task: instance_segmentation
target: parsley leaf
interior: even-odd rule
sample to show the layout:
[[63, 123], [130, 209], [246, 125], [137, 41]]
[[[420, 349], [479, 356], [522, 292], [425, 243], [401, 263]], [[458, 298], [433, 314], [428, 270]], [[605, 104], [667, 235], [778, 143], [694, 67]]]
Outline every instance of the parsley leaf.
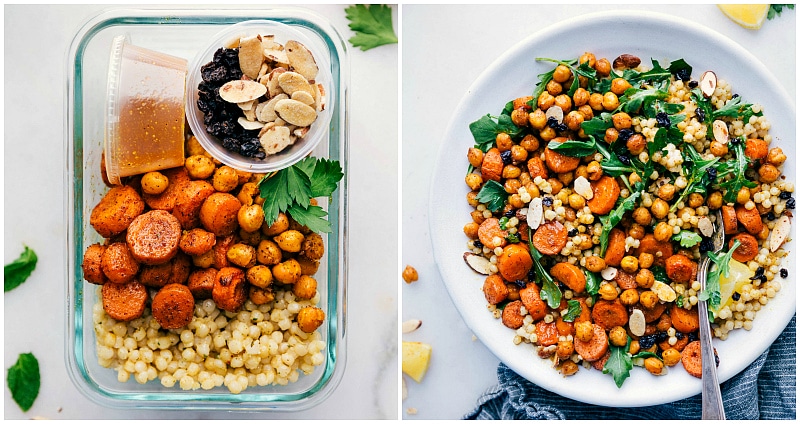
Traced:
[[39, 393], [40, 385], [40, 374], [38, 361], [32, 353], [24, 353], [19, 355], [17, 361], [12, 367], [8, 369], [7, 379], [7, 383], [13, 399], [20, 407], [24, 411], [28, 411], [33, 404]]
[[363, 52], [382, 45], [399, 43], [393, 28], [392, 17], [392, 9], [387, 5], [369, 5], [359, 4], [345, 8], [346, 17], [350, 22], [347, 26], [357, 34], [348, 40], [354, 47], [359, 47]]
[[482, 203], [485, 203], [487, 208], [491, 211], [494, 212], [503, 207], [508, 196], [508, 194], [502, 185], [493, 180], [488, 180], [478, 193], [477, 200]]
[[784, 6], [790, 9], [794, 10], [795, 4], [771, 4], [767, 16], [767, 20], [771, 20], [779, 16], [782, 12]]
[[475, 141], [475, 147], [480, 149], [485, 152], [489, 150], [495, 142], [497, 134], [497, 123], [492, 119], [490, 114], [488, 114], [483, 116], [479, 119], [469, 124], [469, 128]]
[[341, 166], [338, 161], [309, 157], [289, 167], [275, 172], [263, 178], [259, 183], [260, 196], [265, 200], [262, 207], [267, 225], [272, 225], [281, 212], [288, 212], [297, 223], [317, 232], [331, 232], [331, 226], [324, 218], [328, 214], [322, 208], [311, 204], [311, 199], [315, 197], [330, 197], [337, 187], [338, 183], [344, 176]]
[[614, 346], [610, 344], [609, 349], [610, 355], [603, 368], [602, 372], [605, 374], [611, 374], [618, 388], [620, 388], [624, 382], [630, 375], [630, 371], [633, 367], [631, 356], [629, 353], [630, 337], [625, 347]]
[[681, 246], [685, 248], [690, 248], [696, 245], [702, 241], [702, 237], [698, 234], [692, 231], [686, 230], [681, 230], [680, 232], [672, 237], [672, 240], [679, 241]]
[[26, 281], [35, 268], [38, 260], [38, 258], [34, 251], [27, 246], [24, 246], [24, 250], [16, 260], [4, 266], [4, 292], [7, 292], [17, 287]]
[[562, 317], [563, 321], [568, 322], [573, 322], [580, 314], [582, 310], [581, 306], [579, 301], [575, 300], [567, 300], [567, 311]]

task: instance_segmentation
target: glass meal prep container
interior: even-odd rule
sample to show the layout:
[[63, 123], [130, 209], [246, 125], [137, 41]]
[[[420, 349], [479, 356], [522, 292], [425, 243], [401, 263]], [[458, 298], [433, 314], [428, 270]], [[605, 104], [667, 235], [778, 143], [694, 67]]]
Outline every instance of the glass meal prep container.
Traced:
[[[97, 15], [83, 25], [73, 40], [67, 57], [66, 142], [65, 206], [67, 227], [66, 365], [74, 385], [89, 399], [104, 406], [119, 408], [236, 410], [242, 411], [302, 410], [317, 404], [330, 395], [341, 379], [344, 369], [346, 345], [347, 213], [348, 146], [347, 107], [348, 66], [345, 43], [334, 27], [324, 18], [308, 10], [289, 8], [270, 8], [253, 10], [218, 9], [212, 10], [119, 9]], [[158, 378], [142, 385], [132, 377], [125, 384], [117, 381], [117, 372], [98, 363], [92, 308], [98, 300], [96, 286], [84, 281], [80, 264], [87, 246], [104, 240], [89, 226], [89, 214], [108, 189], [100, 176], [101, 153], [103, 149], [106, 88], [110, 49], [114, 37], [124, 34], [129, 37], [132, 44], [191, 61], [197, 52], [216, 34], [228, 26], [244, 21], [261, 19], [279, 22], [299, 30], [324, 48], [322, 52], [331, 66], [332, 78], [330, 90], [335, 92], [335, 103], [329, 104], [332, 116], [326, 138], [313, 150], [312, 155], [337, 160], [341, 163], [345, 176], [330, 199], [317, 199], [327, 211], [333, 232], [322, 235], [326, 248], [316, 277], [321, 300], [318, 306], [326, 312], [325, 322], [318, 329], [325, 344], [323, 352], [325, 359], [314, 371], [285, 386], [273, 385], [250, 387], [234, 395], [224, 385], [213, 389], [182, 390], [177, 384], [171, 388], [163, 387]]]

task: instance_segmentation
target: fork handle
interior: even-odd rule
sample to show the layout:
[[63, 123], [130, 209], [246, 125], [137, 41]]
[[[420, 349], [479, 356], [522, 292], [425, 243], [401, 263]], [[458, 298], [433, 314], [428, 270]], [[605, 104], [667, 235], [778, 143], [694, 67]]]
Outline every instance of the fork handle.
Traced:
[[[725, 416], [720, 387], [717, 379], [716, 364], [713, 347], [711, 341], [712, 337], [710, 329], [710, 324], [708, 316], [708, 309], [706, 301], [699, 301], [699, 315], [701, 354], [704, 359], [702, 362], [702, 420], [725, 420]], [[707, 272], [709, 267], [710, 261], [708, 257], [703, 257], [698, 270], [698, 277], [700, 280], [702, 290], [706, 289]]]

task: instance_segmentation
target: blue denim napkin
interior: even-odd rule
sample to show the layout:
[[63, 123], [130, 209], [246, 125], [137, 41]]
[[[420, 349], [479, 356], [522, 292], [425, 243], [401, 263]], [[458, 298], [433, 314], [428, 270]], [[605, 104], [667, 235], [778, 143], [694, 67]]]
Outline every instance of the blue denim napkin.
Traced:
[[[478, 401], [478, 407], [463, 418], [468, 419], [602, 419], [606, 420], [623, 419], [701, 419], [701, 395], [666, 404], [647, 407], [625, 408], [602, 407], [575, 401], [547, 391], [522, 378], [501, 362], [498, 368], [499, 385], [486, 392]], [[721, 386], [727, 420], [744, 420], [769, 419], [796, 420], [796, 317], [793, 317], [789, 324], [769, 349], [758, 357], [750, 366]]]

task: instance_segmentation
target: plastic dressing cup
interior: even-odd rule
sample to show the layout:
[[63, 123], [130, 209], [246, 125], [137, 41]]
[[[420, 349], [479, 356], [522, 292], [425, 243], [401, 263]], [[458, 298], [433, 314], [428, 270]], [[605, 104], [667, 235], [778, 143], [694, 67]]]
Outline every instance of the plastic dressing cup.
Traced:
[[187, 68], [186, 60], [132, 45], [127, 35], [121, 35], [113, 38], [108, 75], [106, 107], [104, 149], [108, 179], [113, 184], [120, 184], [120, 179], [124, 177], [184, 165], [185, 87]]

